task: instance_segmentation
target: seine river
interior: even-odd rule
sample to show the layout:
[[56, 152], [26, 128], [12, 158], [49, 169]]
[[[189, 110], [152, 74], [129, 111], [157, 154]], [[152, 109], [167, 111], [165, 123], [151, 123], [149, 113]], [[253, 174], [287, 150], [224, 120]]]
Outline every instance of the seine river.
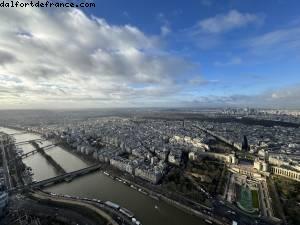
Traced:
[[[110, 200], [132, 211], [135, 215], [137, 219], [141, 221], [143, 225], [202, 225], [206, 224], [203, 220], [182, 211], [164, 202], [155, 200], [136, 191], [127, 186], [104, 175], [100, 171], [75, 179], [69, 183], [62, 183], [49, 188], [46, 190], [57, 193], [92, 198], [97, 198], [103, 200]], [[46, 152], [51, 156], [68, 172], [84, 168], [90, 165], [90, 164], [60, 147], [54, 147]], [[37, 181], [52, 177], [57, 175], [56, 172], [39, 153], [36, 154], [24, 159], [24, 163], [32, 168], [34, 174], [33, 178]], [[15, 135], [16, 141], [17, 142], [41, 138], [38, 134], [27, 133], [25, 134]], [[0, 127], [0, 131], [10, 134], [21, 132], [13, 129], [5, 128]], [[23, 149], [24, 153], [31, 151], [33, 148], [31, 144], [27, 144], [19, 146]], [[47, 140], [40, 144], [43, 146], [50, 144]]]

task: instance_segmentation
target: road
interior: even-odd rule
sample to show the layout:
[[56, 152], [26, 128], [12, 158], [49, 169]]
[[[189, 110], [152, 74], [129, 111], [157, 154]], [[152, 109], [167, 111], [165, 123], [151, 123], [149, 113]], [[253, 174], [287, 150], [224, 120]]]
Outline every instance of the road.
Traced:
[[[219, 219], [226, 218], [237, 221], [239, 223], [237, 224], [252, 225], [259, 224], [264, 225], [268, 225], [272, 224], [260, 218], [258, 218], [254, 216], [247, 215], [234, 207], [230, 206], [220, 203], [220, 201], [214, 199], [213, 204], [213, 211], [201, 212], [208, 215]], [[79, 205], [84, 206], [96, 211], [101, 214], [100, 212], [103, 212], [99, 206], [100, 204], [95, 203], [91, 203], [89, 204], [85, 201], [76, 200], [76, 201], [70, 199], [60, 198], [55, 200], [57, 201], [74, 204], [75, 201], [77, 205]], [[8, 183], [9, 183], [9, 188], [11, 187], [11, 183], [7, 164], [7, 160], [5, 151], [2, 151], [4, 164], [4, 170], [6, 174], [6, 178]], [[109, 213], [116, 215], [118, 215], [116, 211], [112, 211]], [[49, 199], [49, 196], [46, 196], [45, 199]], [[203, 211], [205, 210], [201, 210], [199, 211]]]
[[12, 188], [12, 184], [9, 170], [8, 163], [6, 155], [6, 146], [5, 148], [3, 144], [1, 146], [2, 154], [3, 162], [3, 166], [5, 177], [7, 189], [11, 189]]
[[271, 193], [273, 193], [273, 199], [272, 199], [274, 202], [276, 206], [275, 206], [280, 216], [283, 221], [284, 224], [287, 225], [287, 220], [285, 216], [284, 211], [282, 207], [281, 201], [276, 188], [274, 182], [272, 178], [268, 179], [270, 186], [269, 186], [271, 190]]
[[101, 201], [94, 199], [88, 199], [86, 198], [82, 199], [78, 197], [67, 196], [63, 196], [55, 194], [54, 196], [52, 195], [46, 194], [46, 192], [35, 192], [31, 195], [34, 197], [45, 200], [49, 200], [50, 199], [55, 202], [64, 203], [70, 204], [76, 206], [80, 206], [90, 210], [99, 215], [102, 218], [104, 218], [111, 223], [108, 224], [114, 225], [118, 225], [120, 221], [121, 223], [119, 224], [127, 224], [132, 225], [133, 223], [130, 218], [127, 217], [118, 210], [107, 206]]
[[20, 198], [13, 201], [12, 200], [12, 205], [17, 205], [18, 209], [19, 209], [25, 212], [30, 215], [36, 216], [42, 218], [47, 218], [50, 214], [52, 220], [61, 220], [61, 219], [69, 221], [70, 223], [84, 225], [99, 225], [99, 222], [96, 222], [86, 216], [80, 214], [80, 213], [64, 208], [60, 208], [41, 203], [30, 199], [24, 198]]
[[263, 225], [274, 225], [274, 223], [271, 223], [261, 218], [259, 218], [255, 216], [251, 216], [244, 213], [239, 210], [235, 207], [229, 206], [222, 202], [217, 200], [214, 200], [213, 203], [213, 214], [214, 212], [217, 216], [226, 218], [237, 221], [239, 223], [237, 224], [250, 225], [258, 225], [256, 224]]
[[53, 202], [69, 204], [71, 205], [83, 207], [92, 211], [98, 215], [99, 217], [103, 218], [107, 221], [109, 221], [111, 225], [118, 225], [118, 223], [112, 219], [112, 217], [105, 212], [96, 207], [92, 205], [87, 203], [80, 200], [75, 200], [70, 198], [66, 198], [59, 196], [52, 196], [45, 194], [41, 192], [36, 192], [31, 195], [34, 197], [43, 200], [52, 200]]
[[[25, 211], [31, 215], [40, 216], [43, 218], [50, 218], [49, 216], [62, 219], [66, 221], [72, 221], [77, 222], [74, 224], [91, 225], [100, 225], [109, 223], [110, 225], [127, 224], [133, 224], [130, 218], [124, 215], [117, 210], [110, 208], [104, 204], [89, 200], [85, 200], [77, 198], [68, 198], [61, 196], [54, 196], [41, 192], [33, 192], [29, 198], [22, 195], [10, 195], [10, 201], [11, 209]], [[3, 166], [6, 185], [9, 190], [13, 188], [13, 187], [9, 170], [7, 149], [9, 149], [10, 143], [8, 146], [1, 143], [0, 148], [3, 160]], [[98, 169], [100, 165], [93, 165], [91, 169]], [[76, 174], [83, 170], [75, 171]], [[61, 206], [58, 211], [58, 209], [56, 205]], [[82, 170], [90, 169], [91, 168], [86, 168]], [[50, 202], [54, 204], [46, 204]], [[63, 208], [68, 206], [68, 209]]]

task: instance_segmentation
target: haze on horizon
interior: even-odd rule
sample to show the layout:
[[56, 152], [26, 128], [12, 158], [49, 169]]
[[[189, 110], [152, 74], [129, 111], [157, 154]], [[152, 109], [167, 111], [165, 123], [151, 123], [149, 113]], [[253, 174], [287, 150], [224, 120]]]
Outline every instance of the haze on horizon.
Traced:
[[296, 0], [281, 1], [233, 0], [228, 1], [206, 0], [193, 0], [188, 3], [181, 1], [145, 1], [131, 0], [127, 1], [105, 0], [96, 2], [96, 8], [73, 9], [11, 8], [0, 8], [0, 109], [83, 108], [154, 107], [219, 107], [238, 106], [284, 108], [299, 108], [300, 104], [300, 2]]

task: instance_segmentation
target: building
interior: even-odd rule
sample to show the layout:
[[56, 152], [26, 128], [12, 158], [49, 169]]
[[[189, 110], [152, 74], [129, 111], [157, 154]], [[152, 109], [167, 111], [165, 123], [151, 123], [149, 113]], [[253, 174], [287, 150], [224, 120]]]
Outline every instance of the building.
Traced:
[[121, 157], [117, 156], [115, 157], [110, 159], [110, 164], [115, 167], [122, 171], [124, 171], [130, 174], [134, 174], [135, 165], [134, 164], [131, 160], [125, 159]]
[[270, 169], [273, 174], [285, 177], [290, 179], [295, 180], [300, 182], [300, 172], [299, 172], [285, 168], [275, 166], [271, 166], [271, 168]]
[[139, 166], [141, 167], [137, 167], [135, 171], [135, 176], [139, 177], [150, 182], [154, 184], [157, 184], [163, 176], [164, 174], [164, 167], [156, 166]]
[[190, 152], [189, 155], [189, 159], [193, 161], [197, 160], [201, 160], [199, 159], [206, 157], [219, 160], [224, 162], [225, 163], [232, 164], [236, 164], [238, 163], [237, 156], [236, 158], [235, 154], [225, 154], [209, 152]]
[[285, 165], [287, 164], [283, 161], [276, 158], [269, 158], [272, 159], [271, 162], [268, 162], [264, 159], [256, 158], [254, 162], [253, 167], [257, 172], [261, 172], [265, 173], [269, 172], [273, 174], [285, 177], [293, 180], [300, 181], [300, 172], [294, 168], [289, 165]]
[[168, 162], [175, 165], [179, 166], [181, 162], [182, 158], [182, 151], [179, 149], [172, 149], [169, 154], [168, 157]]
[[5, 189], [5, 188], [4, 184], [0, 184], [0, 218], [3, 215], [8, 204], [8, 194], [6, 190]]
[[260, 172], [268, 172], [268, 163], [264, 160], [262, 160], [258, 158], [257, 157], [254, 161], [254, 166], [253, 164], [254, 169], [255, 169]]

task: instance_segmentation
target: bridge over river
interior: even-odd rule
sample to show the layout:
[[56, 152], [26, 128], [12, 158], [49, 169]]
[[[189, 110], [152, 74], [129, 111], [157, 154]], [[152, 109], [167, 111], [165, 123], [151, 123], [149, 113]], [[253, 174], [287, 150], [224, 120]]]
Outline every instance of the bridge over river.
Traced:
[[74, 179], [75, 178], [91, 173], [101, 168], [101, 164], [97, 164], [78, 170], [60, 175], [51, 178], [36, 182], [33, 182], [24, 186], [19, 187], [11, 189], [10, 192], [15, 193], [15, 192], [19, 192], [25, 189], [31, 188], [32, 189], [37, 189], [46, 187], [63, 182], [68, 182]]
[[45, 141], [45, 139], [39, 138], [37, 139], [28, 140], [24, 141], [16, 142], [15, 144], [16, 146], [30, 143], [34, 141]]
[[36, 149], [26, 153], [20, 155], [15, 158], [10, 160], [9, 162], [11, 162], [15, 160], [22, 159], [24, 159], [39, 152], [42, 148], [45, 152], [45, 150], [48, 150], [52, 148], [53, 147], [57, 146], [59, 144], [55, 143], [57, 144], [50, 144], [46, 146], [39, 148], [41, 149]]

